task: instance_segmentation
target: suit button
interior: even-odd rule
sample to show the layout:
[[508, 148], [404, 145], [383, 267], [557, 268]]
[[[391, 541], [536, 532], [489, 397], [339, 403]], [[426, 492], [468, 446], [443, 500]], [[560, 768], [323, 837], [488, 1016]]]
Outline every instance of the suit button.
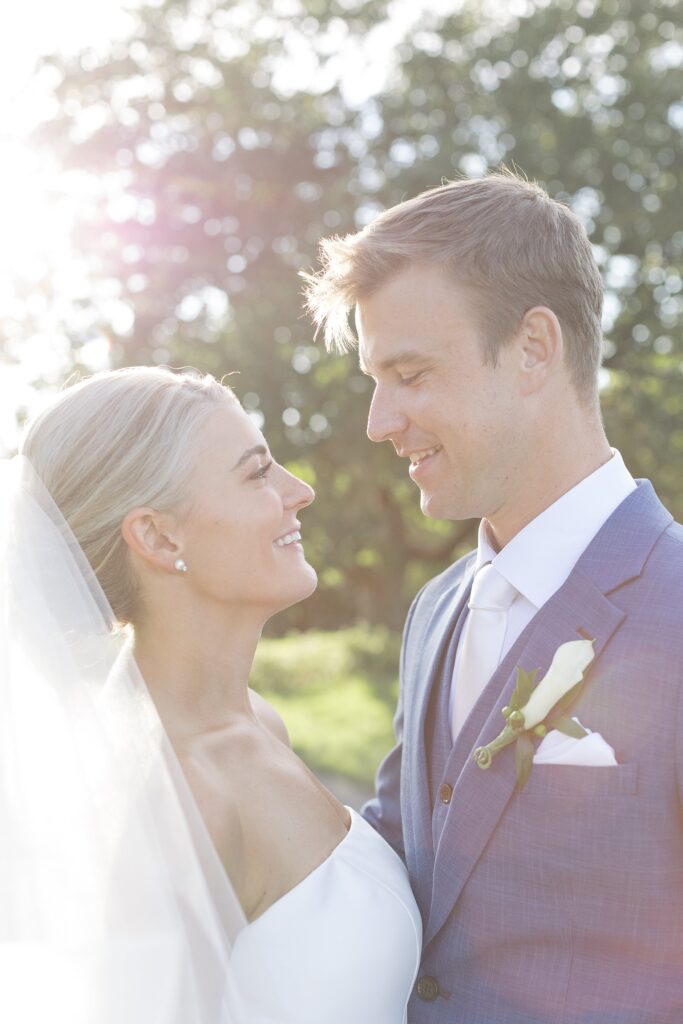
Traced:
[[417, 993], [420, 998], [427, 1002], [434, 1001], [440, 993], [439, 985], [433, 977], [428, 976], [424, 976], [417, 982]]
[[439, 795], [441, 802], [445, 804], [449, 804], [451, 800], [453, 790], [449, 784], [446, 783], [440, 786]]

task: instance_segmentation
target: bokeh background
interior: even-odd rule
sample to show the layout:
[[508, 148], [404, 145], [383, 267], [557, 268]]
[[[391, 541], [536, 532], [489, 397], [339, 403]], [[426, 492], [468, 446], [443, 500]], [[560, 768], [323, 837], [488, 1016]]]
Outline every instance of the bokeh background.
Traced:
[[670, 0], [157, 0], [124, 6], [109, 0], [25, 0], [3, 31], [0, 112], [0, 447], [11, 455], [22, 422], [74, 373], [141, 363], [193, 366], [229, 378], [281, 461], [315, 486], [318, 499], [304, 517], [306, 551], [321, 577], [318, 594], [271, 623], [254, 668], [253, 683], [284, 712], [296, 749], [340, 792], [358, 803], [391, 739], [401, 622], [417, 587], [474, 544], [476, 523], [429, 522], [420, 515], [417, 491], [390, 447], [371, 445], [363, 430], [371, 391], [353, 356], [331, 357], [316, 341], [302, 312], [299, 270], [313, 265], [320, 236], [357, 230], [387, 206], [458, 175], [480, 175], [506, 161], [575, 210], [587, 228], [607, 287], [602, 398], [608, 434], [635, 475], [651, 477], [665, 505], [683, 519], [683, 218], [680, 186], [683, 126], [683, 30], [680, 5]]

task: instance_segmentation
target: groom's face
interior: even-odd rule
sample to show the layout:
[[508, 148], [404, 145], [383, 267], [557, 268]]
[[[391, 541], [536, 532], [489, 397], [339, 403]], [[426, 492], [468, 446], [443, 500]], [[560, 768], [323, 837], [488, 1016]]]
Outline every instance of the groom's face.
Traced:
[[361, 368], [376, 381], [368, 422], [368, 436], [375, 441], [391, 441], [399, 455], [410, 459], [408, 472], [421, 491], [421, 510], [432, 518], [461, 519], [494, 515], [509, 495], [512, 477], [524, 456], [523, 437], [515, 344], [502, 348], [496, 366], [484, 364], [485, 339], [471, 294], [437, 267], [422, 265], [400, 272], [369, 297], [358, 303], [356, 311]]

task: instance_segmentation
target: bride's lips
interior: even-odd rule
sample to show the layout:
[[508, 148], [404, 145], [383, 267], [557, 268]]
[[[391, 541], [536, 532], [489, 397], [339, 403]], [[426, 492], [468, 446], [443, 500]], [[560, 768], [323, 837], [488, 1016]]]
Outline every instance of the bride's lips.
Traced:
[[286, 533], [282, 535], [273, 542], [273, 546], [282, 550], [295, 550], [303, 553], [303, 546], [301, 542], [301, 536], [300, 529], [298, 526]]
[[415, 462], [411, 461], [409, 468], [409, 474], [412, 479], [417, 482], [429, 473], [430, 469], [439, 458], [443, 449], [439, 446], [435, 446], [422, 456]]

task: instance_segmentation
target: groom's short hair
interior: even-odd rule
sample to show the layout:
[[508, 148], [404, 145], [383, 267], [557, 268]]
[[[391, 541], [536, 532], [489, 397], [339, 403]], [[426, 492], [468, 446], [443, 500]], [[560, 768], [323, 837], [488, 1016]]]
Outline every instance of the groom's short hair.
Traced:
[[458, 180], [430, 190], [386, 210], [358, 233], [324, 239], [320, 246], [321, 269], [315, 274], [305, 274], [307, 307], [330, 350], [346, 351], [356, 343], [348, 315], [357, 302], [371, 295], [397, 273], [414, 264], [432, 264], [442, 268], [473, 294], [474, 307], [486, 336], [485, 359], [495, 364], [499, 349], [512, 337], [527, 309], [543, 305], [555, 312], [563, 331], [568, 369], [578, 394], [588, 401], [595, 400], [601, 352], [602, 281], [584, 227], [568, 207], [551, 198], [542, 187], [505, 170], [480, 178]]

